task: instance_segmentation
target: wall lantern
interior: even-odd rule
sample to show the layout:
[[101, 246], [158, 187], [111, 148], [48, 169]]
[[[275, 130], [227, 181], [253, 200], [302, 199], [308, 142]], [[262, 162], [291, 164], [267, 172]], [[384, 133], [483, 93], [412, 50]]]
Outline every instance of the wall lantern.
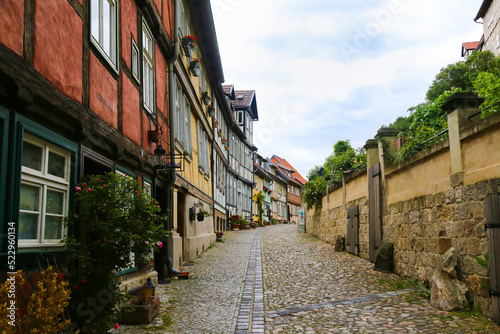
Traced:
[[154, 151], [154, 165], [155, 169], [165, 169], [166, 167], [166, 150], [162, 147], [161, 142]]

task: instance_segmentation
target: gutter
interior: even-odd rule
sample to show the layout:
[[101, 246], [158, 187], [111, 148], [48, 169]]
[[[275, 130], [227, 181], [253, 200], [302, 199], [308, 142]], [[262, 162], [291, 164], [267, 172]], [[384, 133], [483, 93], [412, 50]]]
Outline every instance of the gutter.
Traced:
[[[174, 0], [174, 9], [173, 34], [172, 38], [174, 44], [171, 57], [167, 59], [168, 67], [167, 73], [168, 79], [169, 97], [169, 106], [168, 110], [169, 114], [169, 157], [171, 162], [175, 160], [175, 135], [174, 131], [175, 127], [175, 120], [174, 113], [175, 107], [174, 94], [172, 94], [175, 85], [174, 64], [177, 60], [179, 56], [178, 23], [178, 16], [179, 0]], [[176, 178], [176, 172], [175, 168], [168, 168], [169, 175], [167, 181], [167, 208], [168, 220], [166, 223], [165, 229], [171, 233], [173, 226], [173, 214], [174, 210], [173, 203], [173, 189]], [[161, 277], [158, 279], [166, 279], [169, 274], [179, 274], [180, 272], [173, 268], [173, 241], [170, 233], [170, 235], [167, 244], [166, 254], [162, 254], [161, 266], [167, 269], [168, 274], [165, 273], [165, 269], [161, 270]], [[158, 274], [160, 277], [160, 272]]]

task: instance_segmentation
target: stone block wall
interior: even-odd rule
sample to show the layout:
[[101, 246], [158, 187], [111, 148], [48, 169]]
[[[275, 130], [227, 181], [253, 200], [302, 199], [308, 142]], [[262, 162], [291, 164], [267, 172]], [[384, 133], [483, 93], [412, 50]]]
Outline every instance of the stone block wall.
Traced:
[[[406, 162], [394, 165], [389, 158], [392, 153], [384, 151], [382, 143], [390, 143], [396, 140], [394, 134], [386, 128], [379, 132], [375, 139], [367, 141], [368, 167], [381, 163], [381, 185], [382, 239], [394, 243], [394, 271], [401, 276], [429, 282], [439, 258], [453, 246], [458, 252], [457, 279], [468, 286], [468, 298], [487, 315], [491, 315], [491, 300], [488, 293], [489, 278], [485, 269], [478, 264], [474, 257], [482, 257], [488, 250], [488, 239], [485, 229], [485, 198], [500, 194], [500, 112], [484, 119], [474, 116], [477, 109], [470, 108], [475, 99], [458, 95], [448, 101], [448, 123], [455, 125], [450, 127], [450, 137], [415, 155]], [[359, 229], [360, 257], [369, 260], [369, 217], [368, 180], [359, 170], [336, 189], [330, 191], [323, 199], [322, 207], [306, 212], [306, 231], [327, 242], [334, 243], [338, 235], [347, 235], [347, 210], [354, 205], [359, 205]]]

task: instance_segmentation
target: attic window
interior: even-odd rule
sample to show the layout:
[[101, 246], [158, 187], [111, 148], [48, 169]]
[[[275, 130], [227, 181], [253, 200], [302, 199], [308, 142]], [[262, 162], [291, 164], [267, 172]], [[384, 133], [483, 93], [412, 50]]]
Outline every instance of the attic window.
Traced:
[[238, 98], [239, 99], [243, 99], [244, 97], [244, 95], [238, 95], [237, 99]]

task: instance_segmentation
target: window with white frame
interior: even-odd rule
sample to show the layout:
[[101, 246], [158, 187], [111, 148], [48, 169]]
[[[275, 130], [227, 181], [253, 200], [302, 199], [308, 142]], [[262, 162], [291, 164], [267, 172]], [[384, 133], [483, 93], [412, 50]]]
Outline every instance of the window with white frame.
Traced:
[[198, 159], [199, 163], [200, 171], [206, 175], [204, 176], [209, 176], [210, 170], [209, 150], [208, 145], [208, 136], [204, 130], [200, 120], [198, 120], [197, 123], [198, 150]]
[[25, 132], [23, 143], [20, 196], [18, 238], [20, 247], [29, 246], [51, 245], [56, 246], [65, 237], [66, 231], [63, 224], [63, 219], [68, 209], [70, 180], [70, 152], [58, 146]]
[[149, 28], [148, 27], [144, 20], [142, 26], [142, 37], [143, 79], [143, 103], [146, 110], [153, 114], [154, 112], [154, 95], [155, 89], [154, 66], [154, 40]]
[[140, 83], [140, 63], [139, 58], [140, 60], [139, 53], [139, 49], [133, 38], [131, 40], [131, 69], [133, 77]]
[[184, 95], [183, 114], [183, 127], [184, 125], [183, 133], [184, 137], [183, 140], [183, 144], [185, 152], [192, 154], [192, 150], [191, 129], [191, 112], [190, 103], [187, 97], [185, 96]]
[[118, 16], [118, 0], [91, 0], [90, 5], [90, 17], [91, 39], [92, 42], [114, 68], [118, 69], [118, 58], [117, 54], [118, 46], [118, 26], [117, 22]]

